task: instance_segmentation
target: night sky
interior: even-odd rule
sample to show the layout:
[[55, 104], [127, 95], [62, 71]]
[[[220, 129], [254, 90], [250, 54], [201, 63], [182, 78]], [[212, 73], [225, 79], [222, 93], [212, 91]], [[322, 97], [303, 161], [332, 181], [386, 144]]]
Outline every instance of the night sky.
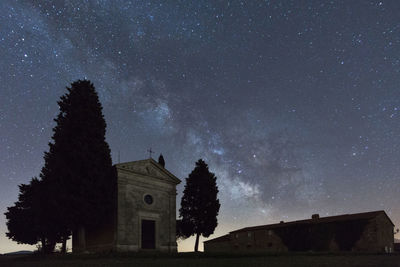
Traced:
[[[183, 180], [192, 171], [198, 158], [203, 158], [218, 178], [221, 206], [218, 225], [214, 237], [242, 227], [308, 218], [315, 213], [325, 216], [384, 209], [398, 227], [400, 223], [400, 1], [350, 1], [216, 1], [212, 0], [132, 1], [32, 1], [0, 0], [0, 253], [27, 248], [7, 239], [4, 211], [17, 200], [18, 186], [39, 175], [58, 112], [57, 101], [72, 81], [86, 78], [93, 82], [99, 94], [107, 124], [107, 140], [111, 148], [113, 163], [130, 161], [148, 158], [148, 148], [164, 155], [167, 169]], [[194, 239], [178, 243], [180, 251], [193, 250]], [[178, 188], [178, 205], [182, 195], [184, 181]]]

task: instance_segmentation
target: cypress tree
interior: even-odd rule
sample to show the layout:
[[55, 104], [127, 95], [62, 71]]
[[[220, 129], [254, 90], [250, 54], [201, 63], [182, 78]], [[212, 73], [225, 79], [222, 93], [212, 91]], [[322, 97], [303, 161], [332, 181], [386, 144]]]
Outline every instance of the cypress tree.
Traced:
[[7, 208], [6, 215], [8, 232], [6, 234], [7, 237], [18, 243], [21, 243], [33, 245], [41, 241], [41, 251], [45, 253], [49, 253], [53, 251], [57, 242], [61, 241], [61, 237], [66, 234], [66, 229], [56, 222], [52, 220], [52, 214], [48, 212], [49, 203], [48, 199], [47, 190], [44, 183], [36, 178], [33, 178], [29, 184], [23, 184], [19, 185], [19, 192], [18, 201], [12, 206]]
[[40, 231], [36, 224], [32, 224], [32, 220], [35, 221], [37, 220], [37, 213], [35, 209], [37, 208], [37, 195], [34, 193], [38, 180], [34, 177], [29, 184], [23, 184], [19, 185], [19, 192], [18, 201], [12, 206], [7, 208], [7, 212], [5, 214], [7, 221], [7, 225], [8, 231], [6, 234], [6, 236], [16, 242], [21, 243], [33, 245], [40, 241]]
[[49, 143], [49, 151], [44, 154], [45, 163], [40, 175], [40, 180], [33, 178], [29, 184], [23, 184], [19, 186], [20, 192], [18, 200], [6, 213], [8, 231], [7, 236], [18, 243], [35, 244], [40, 241], [44, 252], [49, 253], [53, 251], [56, 243], [63, 242], [62, 250], [66, 253], [66, 242], [71, 232], [107, 223], [112, 220], [115, 200], [116, 178], [116, 173], [112, 165], [109, 146], [105, 140], [106, 124], [102, 112], [102, 108], [93, 84], [89, 81], [79, 80], [71, 84], [67, 93], [61, 97], [58, 103], [60, 112], [55, 120], [57, 124], [53, 129], [52, 142]]
[[185, 237], [196, 235], [195, 250], [197, 253], [198, 249], [199, 239], [200, 235], [207, 237], [213, 233], [218, 223], [217, 221], [217, 217], [220, 207], [219, 199], [217, 198], [218, 190], [216, 182], [217, 176], [209, 171], [208, 166], [201, 158], [196, 162], [196, 166], [186, 179], [186, 183], [181, 201], [180, 216], [182, 218], [178, 225], [182, 227], [177, 232]]
[[163, 167], [165, 167], [165, 162], [164, 158], [162, 154], [161, 153], [158, 159], [158, 163]]
[[41, 173], [41, 178], [49, 185], [54, 219], [62, 224], [71, 231], [75, 231], [95, 226], [112, 216], [115, 180], [110, 153], [110, 149], [105, 139], [106, 126], [98, 96], [92, 83], [86, 80], [78, 80], [67, 87], [67, 93], [61, 97], [58, 103], [60, 111], [55, 121], [57, 123], [53, 130], [52, 142], [49, 143], [49, 152], [45, 153], [45, 164]]

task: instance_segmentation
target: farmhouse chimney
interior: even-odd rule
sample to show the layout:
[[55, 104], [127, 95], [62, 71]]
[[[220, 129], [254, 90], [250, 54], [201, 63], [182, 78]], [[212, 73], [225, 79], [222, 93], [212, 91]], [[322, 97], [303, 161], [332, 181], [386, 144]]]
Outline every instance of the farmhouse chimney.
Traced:
[[319, 214], [313, 214], [311, 218], [314, 219], [314, 220], [319, 219]]

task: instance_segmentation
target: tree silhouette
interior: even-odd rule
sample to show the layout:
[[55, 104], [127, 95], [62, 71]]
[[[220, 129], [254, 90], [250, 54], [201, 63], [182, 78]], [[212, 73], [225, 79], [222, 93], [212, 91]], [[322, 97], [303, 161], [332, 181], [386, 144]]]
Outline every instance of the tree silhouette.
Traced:
[[177, 219], [176, 222], [176, 238], [179, 239], [185, 239], [191, 236], [192, 234], [192, 229], [193, 227], [191, 225], [185, 224], [182, 222], [182, 219]]
[[62, 96], [58, 102], [60, 112], [55, 120], [57, 124], [53, 129], [52, 142], [49, 143], [49, 150], [44, 157], [45, 163], [40, 175], [41, 180], [33, 178], [28, 185], [23, 184], [19, 186], [20, 192], [18, 200], [6, 213], [8, 231], [7, 236], [11, 239], [20, 243], [35, 244], [41, 240], [43, 252], [53, 252], [56, 243], [63, 242], [62, 251], [66, 251], [66, 242], [71, 232], [79, 229], [94, 228], [113, 219], [114, 202], [116, 190], [116, 173], [112, 165], [109, 147], [105, 140], [106, 124], [102, 112], [102, 108], [93, 84], [88, 81], [79, 80], [71, 84], [71, 88], [67, 88], [68, 93]]
[[160, 154], [158, 161], [159, 164], [163, 167], [165, 167], [165, 162], [164, 158], [162, 154]]
[[48, 212], [49, 204], [46, 186], [44, 183], [36, 178], [33, 178], [29, 184], [23, 184], [19, 185], [19, 192], [18, 201], [12, 206], [7, 208], [6, 215], [8, 232], [6, 234], [7, 237], [19, 243], [23, 243], [33, 245], [41, 241], [41, 251], [45, 253], [49, 253], [53, 251], [56, 243], [61, 241], [63, 236], [66, 234], [66, 229], [52, 219], [52, 214]]
[[210, 172], [206, 163], [201, 158], [196, 162], [196, 166], [186, 179], [186, 183], [181, 201], [180, 216], [182, 218], [178, 225], [181, 228], [177, 230], [181, 236], [186, 237], [196, 235], [195, 250], [197, 253], [200, 234], [207, 238], [213, 233], [218, 223], [217, 221], [217, 217], [220, 207], [219, 199], [217, 198], [218, 190], [216, 182], [216, 176]]
[[[98, 96], [92, 83], [86, 80], [79, 80], [72, 83], [66, 94], [62, 96], [58, 102], [60, 112], [55, 120], [57, 124], [53, 129], [52, 142], [49, 143], [49, 152], [45, 153], [45, 163], [41, 173], [42, 180], [48, 185], [52, 205], [52, 213], [55, 217], [54, 219], [62, 224], [71, 231], [80, 231], [101, 224], [105, 218], [111, 218], [115, 191], [115, 174], [113, 170], [109, 146], [105, 140], [106, 126]], [[64, 244], [68, 237], [63, 237]]]

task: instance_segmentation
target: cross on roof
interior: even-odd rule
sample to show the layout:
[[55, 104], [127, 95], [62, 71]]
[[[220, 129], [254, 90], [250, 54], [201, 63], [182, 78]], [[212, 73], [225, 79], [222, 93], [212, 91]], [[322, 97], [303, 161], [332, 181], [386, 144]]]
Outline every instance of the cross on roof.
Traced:
[[146, 151], [149, 152], [149, 157], [152, 158], [152, 153], [154, 153], [154, 150], [153, 152], [151, 148]]

